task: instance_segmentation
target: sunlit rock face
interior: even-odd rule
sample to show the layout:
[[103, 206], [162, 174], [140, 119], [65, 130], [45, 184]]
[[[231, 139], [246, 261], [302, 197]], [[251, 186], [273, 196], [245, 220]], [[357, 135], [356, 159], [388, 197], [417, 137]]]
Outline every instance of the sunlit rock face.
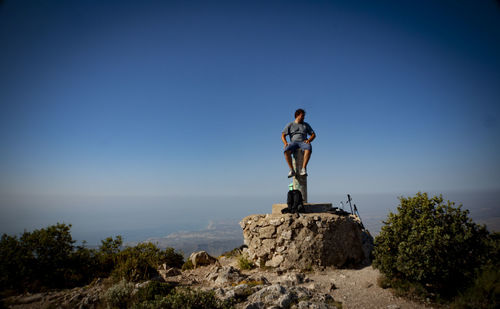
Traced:
[[372, 239], [368, 232], [362, 228], [358, 218], [352, 215], [345, 216], [329, 213], [316, 213], [312, 214], [281, 214], [251, 215], [244, 218], [240, 223], [243, 230], [244, 242], [248, 246], [247, 254], [257, 265], [275, 267], [286, 269], [302, 269], [314, 266], [330, 266], [341, 267], [366, 263], [369, 258], [372, 244]]

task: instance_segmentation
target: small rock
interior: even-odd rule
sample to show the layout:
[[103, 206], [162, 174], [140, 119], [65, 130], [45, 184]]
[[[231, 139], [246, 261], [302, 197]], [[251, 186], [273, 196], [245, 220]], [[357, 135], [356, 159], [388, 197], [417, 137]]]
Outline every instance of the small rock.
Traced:
[[271, 237], [275, 234], [276, 230], [275, 226], [271, 225], [272, 226], [265, 227], [260, 229], [260, 237], [264, 239], [273, 238]]
[[143, 281], [145, 282], [135, 284], [135, 288], [139, 289], [144, 287], [148, 285], [148, 283], [149, 285], [151, 281]]
[[280, 253], [286, 250], [286, 246], [280, 246], [276, 248], [276, 252]]
[[269, 221], [272, 226], [277, 226], [281, 225], [283, 221], [280, 220], [280, 218], [275, 218], [277, 219], [272, 219]]
[[272, 303], [281, 297], [281, 295], [285, 294], [286, 293], [286, 289], [282, 286], [278, 284], [274, 284], [274, 285], [269, 286], [261, 289], [257, 292], [249, 296], [249, 301], [252, 302], [260, 302], [268, 304]]
[[160, 267], [159, 272], [160, 276], [163, 281], [166, 281], [168, 277], [172, 277], [176, 276], [181, 275], [182, 271], [176, 268], [170, 268], [167, 270], [161, 269]]
[[245, 306], [244, 309], [261, 309], [265, 308], [264, 304], [261, 302], [252, 302], [254, 303], [250, 303]]
[[306, 286], [306, 288], [313, 291], [315, 290], [319, 290], [321, 287], [322, 286], [318, 283], [314, 283], [314, 282]]
[[288, 240], [290, 240], [292, 237], [292, 231], [290, 230], [283, 232], [281, 235], [282, 238]]
[[316, 297], [316, 300], [320, 302], [321, 303], [333, 302], [334, 300], [334, 299], [331, 295], [327, 294], [323, 294]]
[[301, 301], [299, 302], [297, 307], [300, 309], [309, 309], [311, 307], [312, 303], [307, 301]]
[[272, 259], [266, 262], [265, 265], [269, 267], [279, 267], [279, 265], [283, 262], [284, 258], [282, 255], [275, 255]]
[[207, 276], [207, 279], [214, 281], [217, 286], [223, 286], [239, 282], [245, 279], [247, 277], [243, 275], [237, 269], [231, 266], [225, 266], [223, 267], [217, 268], [214, 273], [212, 273]]
[[43, 295], [40, 293], [36, 294], [34, 294], [30, 296], [24, 297], [20, 299], [19, 299], [18, 303], [23, 304], [28, 304], [33, 302], [37, 302], [41, 300], [42, 300]]
[[270, 284], [268, 279], [265, 277], [257, 273], [257, 274], [250, 275], [246, 280], [248, 282], [253, 282], [253, 284], [260, 285], [266, 285]]
[[223, 298], [221, 299], [225, 300], [227, 299], [231, 299], [235, 298], [236, 295], [234, 290], [228, 290], [225, 294]]
[[277, 304], [282, 308], [288, 308], [290, 305], [295, 299], [294, 295], [291, 293], [286, 293], [278, 299]]
[[181, 270], [176, 268], [170, 268], [166, 271], [165, 276], [170, 277], [174, 276], [181, 275]]
[[233, 291], [234, 291], [234, 296], [239, 297], [246, 297], [254, 293], [255, 291], [247, 284], [242, 284], [236, 286]]
[[216, 296], [217, 297], [224, 300], [225, 298], [226, 300], [226, 291], [224, 289], [220, 288], [216, 288], [213, 290]]
[[280, 282], [286, 285], [290, 285], [292, 286], [300, 284], [304, 282], [304, 274], [300, 273], [293, 273], [285, 275], [281, 278], [280, 277]]

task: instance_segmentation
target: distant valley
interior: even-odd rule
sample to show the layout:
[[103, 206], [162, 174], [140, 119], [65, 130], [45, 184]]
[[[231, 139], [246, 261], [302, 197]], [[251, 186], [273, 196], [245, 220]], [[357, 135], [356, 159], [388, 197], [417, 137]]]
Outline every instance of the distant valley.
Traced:
[[[167, 236], [156, 238], [149, 238], [144, 241], [153, 243], [162, 248], [172, 247], [181, 252], [187, 257], [193, 252], [203, 250], [214, 256], [218, 256], [225, 252], [240, 246], [243, 244], [243, 238], [242, 231], [238, 223], [232, 222], [211, 222], [206, 229], [198, 231], [182, 231], [169, 234]], [[127, 245], [132, 245], [136, 243], [127, 243]]]

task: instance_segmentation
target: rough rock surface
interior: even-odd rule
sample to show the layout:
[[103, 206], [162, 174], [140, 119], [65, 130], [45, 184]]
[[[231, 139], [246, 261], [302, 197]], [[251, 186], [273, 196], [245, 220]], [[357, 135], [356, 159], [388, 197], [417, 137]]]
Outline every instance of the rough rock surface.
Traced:
[[190, 256], [189, 258], [195, 268], [197, 267], [204, 266], [217, 263], [217, 259], [216, 258], [211, 256], [205, 251], [201, 251], [197, 252], [193, 252]]
[[181, 271], [180, 269], [168, 267], [166, 264], [162, 264], [158, 269], [158, 272], [163, 280], [167, 280], [168, 277], [171, 277], [181, 275]]
[[314, 214], [280, 214], [252, 215], [246, 217], [239, 223], [243, 230], [244, 242], [248, 246], [247, 255], [259, 266], [279, 267], [284, 269], [305, 268], [315, 266], [334, 266], [339, 267], [360, 264], [368, 259], [371, 249], [371, 236], [364, 230], [357, 217], [351, 215], [343, 216], [330, 213], [316, 213]]
[[225, 286], [233, 284], [240, 282], [246, 278], [246, 276], [242, 275], [239, 270], [231, 266], [226, 266], [222, 267], [219, 267], [212, 273], [206, 279], [213, 281], [216, 286]]

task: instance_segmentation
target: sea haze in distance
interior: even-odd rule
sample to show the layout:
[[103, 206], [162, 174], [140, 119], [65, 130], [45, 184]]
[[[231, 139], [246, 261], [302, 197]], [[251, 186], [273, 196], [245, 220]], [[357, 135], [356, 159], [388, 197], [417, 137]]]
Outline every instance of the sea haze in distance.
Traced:
[[[42, 228], [60, 222], [72, 224], [72, 237], [79, 242], [86, 240], [89, 246], [98, 245], [102, 239], [110, 236], [123, 235], [125, 243], [139, 242], [152, 238], [161, 238], [173, 233], [209, 230], [217, 229], [217, 224], [222, 224], [227, 231], [227, 226], [234, 226], [235, 237], [242, 236], [237, 223], [247, 215], [269, 213], [273, 203], [286, 203], [285, 191], [283, 196], [228, 196], [156, 197], [124, 196], [93, 197], [35, 196], [19, 198], [2, 196], [0, 202], [0, 232], [18, 236], [22, 231]], [[491, 231], [500, 231], [500, 190], [472, 191], [429, 192], [429, 196], [442, 193], [445, 200], [454, 201], [456, 205], [463, 204], [463, 209], [470, 209], [470, 216], [478, 223], [485, 223]], [[377, 235], [384, 220], [390, 211], [395, 211], [398, 204], [398, 196], [411, 196], [417, 192], [409, 193], [360, 194], [352, 193], [353, 203], [357, 205], [364, 224], [373, 235]], [[337, 207], [347, 200], [345, 195], [311, 195], [311, 202], [331, 202]], [[345, 209], [350, 209], [346, 204]]]

